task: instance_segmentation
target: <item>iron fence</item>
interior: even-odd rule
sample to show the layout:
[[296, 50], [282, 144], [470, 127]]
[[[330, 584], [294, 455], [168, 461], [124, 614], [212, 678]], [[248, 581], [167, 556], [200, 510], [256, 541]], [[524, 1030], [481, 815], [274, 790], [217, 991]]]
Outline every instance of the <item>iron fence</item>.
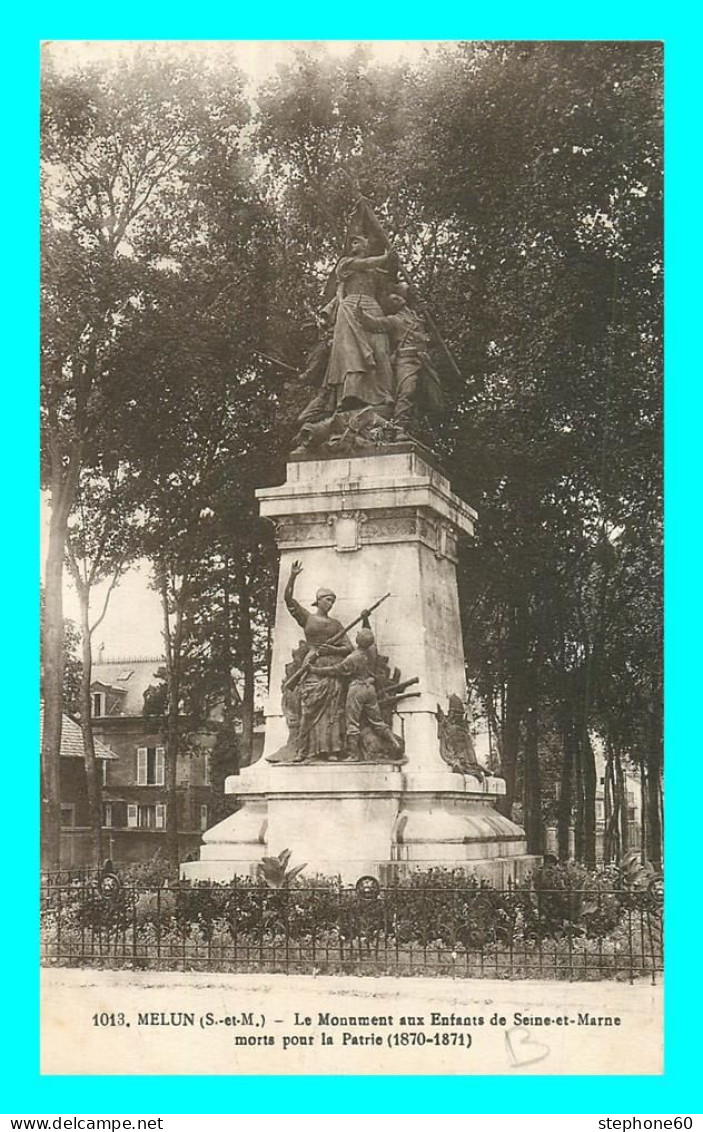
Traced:
[[459, 886], [399, 885], [382, 889], [374, 883], [365, 887], [307, 886], [273, 889], [241, 882], [224, 885], [178, 883], [173, 885], [120, 884], [118, 877], [97, 874], [91, 878], [46, 877], [41, 890], [41, 952], [43, 964], [151, 969], [380, 975], [435, 975], [477, 978], [547, 978], [563, 980], [656, 979], [663, 970], [662, 901], [658, 886], [642, 889], [509, 886], [500, 890], [476, 883]]
[[58, 871], [48, 872], [42, 872], [40, 876], [42, 891], [48, 886], [85, 884], [98, 883], [103, 872], [106, 871], [90, 866], [79, 866], [65, 868]]

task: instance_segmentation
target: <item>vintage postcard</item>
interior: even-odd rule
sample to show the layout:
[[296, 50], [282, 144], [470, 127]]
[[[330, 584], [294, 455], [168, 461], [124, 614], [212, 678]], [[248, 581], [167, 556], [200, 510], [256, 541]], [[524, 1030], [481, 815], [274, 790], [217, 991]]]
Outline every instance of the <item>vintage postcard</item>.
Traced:
[[43, 1074], [635, 1074], [663, 1073], [662, 434], [662, 43], [642, 41], [274, 41], [46, 42], [42, 50], [42, 533], [41, 938], [42, 1070]]

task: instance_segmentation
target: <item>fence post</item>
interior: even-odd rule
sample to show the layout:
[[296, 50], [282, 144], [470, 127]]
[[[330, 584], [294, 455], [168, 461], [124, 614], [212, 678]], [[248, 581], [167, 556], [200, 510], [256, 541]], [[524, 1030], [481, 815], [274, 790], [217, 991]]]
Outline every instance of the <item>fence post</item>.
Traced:
[[61, 891], [61, 886], [60, 881], [57, 887], [58, 897], [57, 924], [57, 959], [60, 964], [61, 958], [62, 930], [62, 914]]
[[132, 885], [130, 888], [130, 892], [132, 905], [132, 931], [133, 935], [132, 946], [132, 955], [135, 968], [138, 955], [137, 940], [137, 909], [136, 886]]
[[630, 895], [630, 899], [628, 902], [628, 948], [629, 970], [629, 977], [630, 985], [634, 983], [633, 947], [632, 916], [632, 898]]

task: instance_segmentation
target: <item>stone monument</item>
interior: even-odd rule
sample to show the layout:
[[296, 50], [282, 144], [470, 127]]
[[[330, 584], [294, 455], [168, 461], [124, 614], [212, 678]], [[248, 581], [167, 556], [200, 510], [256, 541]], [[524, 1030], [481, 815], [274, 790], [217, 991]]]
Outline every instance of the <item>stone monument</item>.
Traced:
[[[476, 760], [465, 710], [466, 680], [456, 575], [459, 540], [472, 534], [477, 513], [454, 493], [431, 450], [417, 439], [418, 423], [442, 412], [443, 397], [429, 351], [430, 339], [423, 315], [411, 305], [409, 289], [398, 281], [391, 251], [367, 202], [360, 202], [350, 234], [349, 253], [338, 261], [322, 313], [323, 333], [308, 362], [322, 380], [317, 394], [302, 413], [284, 485], [258, 490], [261, 513], [275, 524], [280, 566], [264, 751], [259, 761], [226, 780], [226, 791], [236, 795], [242, 808], [204, 833], [199, 861], [181, 866], [185, 878], [224, 880], [254, 873], [261, 859], [290, 850], [292, 865], [307, 864], [306, 875], [340, 876], [345, 884], [371, 875], [383, 882], [411, 869], [464, 868], [500, 885], [533, 867], [536, 859], [527, 855], [524, 831], [497, 811], [495, 802], [505, 790], [504, 780], [486, 773]], [[385, 248], [378, 255], [371, 245], [374, 238]]]

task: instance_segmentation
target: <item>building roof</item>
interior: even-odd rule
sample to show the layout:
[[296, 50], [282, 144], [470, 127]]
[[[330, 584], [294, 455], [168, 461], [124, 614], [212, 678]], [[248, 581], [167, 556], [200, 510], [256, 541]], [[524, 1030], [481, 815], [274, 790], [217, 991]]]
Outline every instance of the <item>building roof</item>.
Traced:
[[[83, 737], [80, 725], [63, 713], [62, 718], [61, 749], [60, 757], [84, 759]], [[103, 760], [117, 760], [118, 756], [108, 747], [95, 737], [94, 741], [96, 758]], [[44, 705], [40, 706], [40, 743], [43, 731]]]
[[120, 701], [107, 716], [142, 716], [144, 705], [144, 693], [150, 686], [160, 684], [156, 673], [165, 666], [167, 660], [162, 656], [130, 657], [98, 659], [92, 666], [92, 679], [91, 688], [98, 684], [120, 694]]

